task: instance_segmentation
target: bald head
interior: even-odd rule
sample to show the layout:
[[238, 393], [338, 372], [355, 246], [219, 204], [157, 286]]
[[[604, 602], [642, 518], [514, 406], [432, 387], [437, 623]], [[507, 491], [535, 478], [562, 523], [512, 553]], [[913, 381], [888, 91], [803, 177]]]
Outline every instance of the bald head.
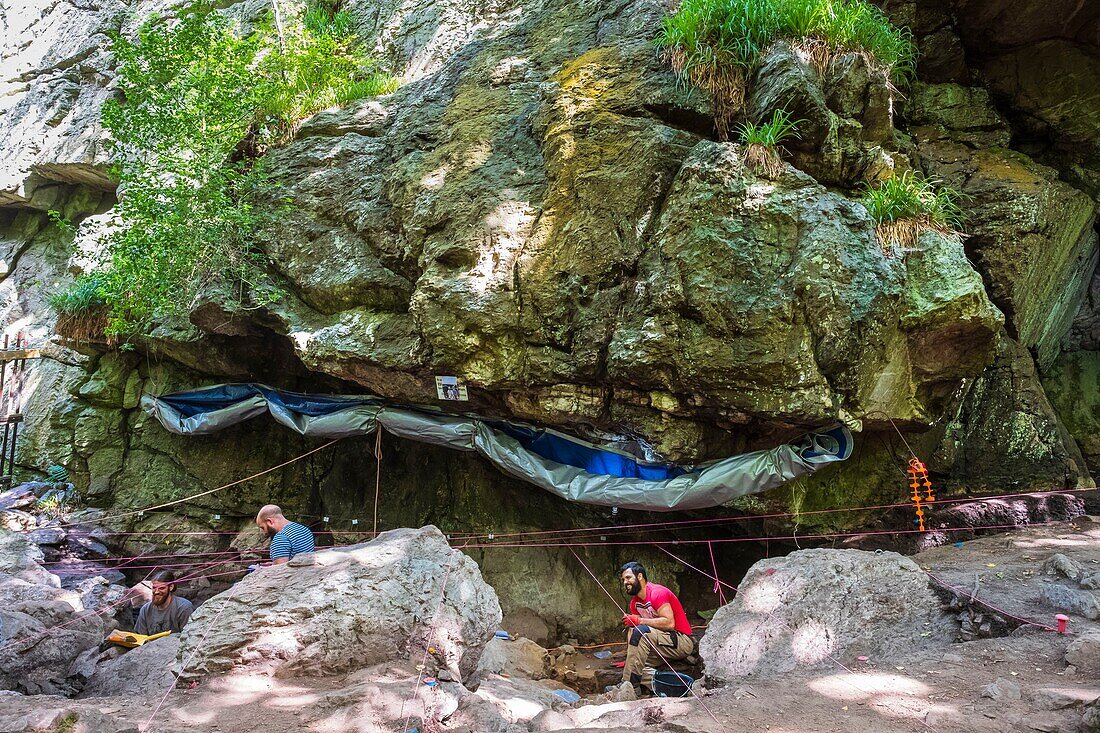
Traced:
[[282, 516], [283, 512], [279, 506], [271, 504], [269, 504], [262, 507], [257, 514], [256, 521], [258, 522], [269, 517]]
[[276, 505], [269, 504], [262, 507], [257, 514], [255, 521], [256, 525], [268, 536], [272, 536], [281, 530], [288, 522], [284, 516], [280, 507]]

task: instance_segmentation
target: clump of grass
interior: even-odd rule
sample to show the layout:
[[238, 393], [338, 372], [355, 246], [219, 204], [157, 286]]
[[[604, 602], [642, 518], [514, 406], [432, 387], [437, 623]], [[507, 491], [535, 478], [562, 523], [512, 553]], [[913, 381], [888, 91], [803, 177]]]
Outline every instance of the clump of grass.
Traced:
[[834, 54], [846, 52], [862, 52], [894, 82], [905, 81], [913, 72], [917, 53], [909, 30], [895, 28], [880, 10], [864, 0], [683, 0], [678, 10], [664, 20], [655, 42], [681, 78], [710, 93], [714, 108], [715, 124], [720, 140], [727, 140], [733, 120], [743, 106], [748, 81], [766, 49], [778, 40], [788, 40], [804, 51], [823, 69]]
[[321, 4], [309, 4], [303, 16], [303, 22], [307, 30], [317, 36], [327, 36], [335, 38], [342, 38], [352, 35], [353, 31], [351, 15], [345, 10], [339, 10], [332, 6]]
[[770, 121], [757, 124], [746, 122], [737, 127], [740, 140], [745, 147], [745, 163], [758, 174], [774, 178], [782, 172], [783, 168], [781, 153], [783, 149], [781, 143], [785, 140], [798, 137], [797, 125], [803, 120], [792, 121], [790, 113], [777, 108]]
[[921, 233], [925, 231], [934, 231], [943, 234], [955, 234], [961, 236], [964, 215], [958, 203], [961, 194], [947, 186], [937, 185], [934, 181], [916, 176], [911, 170], [873, 186], [866, 184], [865, 192], [861, 200], [876, 224], [876, 234], [883, 249], [888, 253], [896, 246], [908, 251], [914, 248]]
[[71, 733], [75, 730], [76, 724], [79, 721], [78, 714], [70, 712], [56, 722], [55, 727], [55, 733]]
[[55, 328], [57, 334], [73, 340], [86, 341], [102, 339], [109, 320], [109, 310], [107, 302], [101, 293], [102, 281], [94, 275], [87, 275], [79, 278], [67, 289], [47, 295], [47, 301], [59, 316]]

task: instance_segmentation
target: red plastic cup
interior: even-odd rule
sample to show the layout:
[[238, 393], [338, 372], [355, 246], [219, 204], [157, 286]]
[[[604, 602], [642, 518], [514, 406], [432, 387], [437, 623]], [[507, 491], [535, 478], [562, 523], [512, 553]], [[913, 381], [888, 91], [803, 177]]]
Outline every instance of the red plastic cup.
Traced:
[[1068, 616], [1063, 614], [1057, 614], [1055, 618], [1057, 623], [1057, 630], [1059, 634], [1065, 634], [1067, 628]]

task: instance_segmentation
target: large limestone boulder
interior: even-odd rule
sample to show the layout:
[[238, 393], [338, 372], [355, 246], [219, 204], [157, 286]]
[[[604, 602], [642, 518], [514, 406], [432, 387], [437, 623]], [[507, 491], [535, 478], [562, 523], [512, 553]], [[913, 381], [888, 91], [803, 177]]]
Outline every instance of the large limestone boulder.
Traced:
[[864, 654], [879, 663], [890, 663], [908, 653], [929, 645], [950, 643], [953, 629], [926, 577], [914, 561], [893, 552], [814, 549], [756, 563], [741, 582], [736, 598], [717, 612], [701, 640], [700, 649], [708, 678], [725, 683], [749, 676], [774, 677], [800, 669], [834, 664], [834, 658], [848, 665]]
[[181, 638], [179, 634], [171, 634], [166, 637], [154, 640], [134, 649], [127, 651], [117, 658], [102, 662], [97, 666], [93, 675], [89, 678], [79, 696], [84, 698], [91, 697], [157, 695], [174, 687], [176, 679], [176, 660]]
[[704, 407], [724, 408], [727, 415], [813, 416], [818, 421], [837, 414], [840, 404], [853, 413], [924, 420], [941, 407], [948, 386], [987, 363], [1001, 316], [989, 301], [958, 240], [934, 236], [921, 240], [921, 251], [904, 259], [884, 256], [864, 207], [826, 190], [808, 176], [792, 169], [775, 181], [764, 181], [747, 172], [736, 147], [701, 141], [684, 162], [669, 191], [653, 235], [653, 245], [637, 263], [639, 285], [626, 297], [626, 307], [609, 346], [608, 377], [656, 392], [692, 392], [692, 399], [671, 399], [667, 411], [686, 414]]
[[[622, 6], [549, 0], [506, 14], [495, 6], [439, 3], [438, 12], [386, 4], [347, 3], [361, 36], [411, 82], [394, 94], [320, 114], [303, 124], [295, 141], [269, 155], [272, 172], [293, 201], [291, 220], [264, 244], [288, 298], [271, 308], [236, 312], [216, 299], [195, 309], [190, 324], [160, 328], [149, 347], [206, 374], [243, 378], [331, 375], [394, 399], [422, 402], [434, 399], [434, 374], [459, 374], [470, 384], [471, 408], [571, 427], [578, 423], [643, 435], [668, 458], [698, 460], [732, 453], [724, 429], [751, 421], [807, 425], [872, 411], [923, 424], [933, 418], [941, 395], [985, 365], [999, 316], [981, 293], [981, 284], [962, 255], [938, 259], [948, 270], [916, 269], [883, 260], [860, 209], [804, 177], [769, 183], [738, 172], [734, 153], [710, 179], [693, 175], [713, 128], [703, 98], [680, 86], [649, 43], [669, 8], [652, 0], [635, 0]], [[821, 74], [788, 51], [783, 62], [803, 76], [815, 104], [796, 163], [827, 181], [852, 183], [878, 165], [893, 135], [888, 88], [857, 55], [840, 56]], [[160, 444], [122, 452], [125, 406], [138, 383], [118, 383], [102, 361], [64, 417], [81, 436], [72, 446], [75, 476], [102, 495], [115, 485], [163, 486], [169, 473], [201, 473], [210, 460], [176, 466]], [[941, 277], [967, 288], [966, 307], [939, 309], [931, 332], [899, 304], [907, 279], [919, 290], [936, 291]], [[906, 340], [917, 331], [922, 343], [967, 344], [964, 361], [920, 352], [953, 373], [914, 363]], [[729, 215], [727, 198], [740, 202], [741, 216], [713, 236], [689, 223], [700, 216], [720, 221]], [[770, 81], [758, 87], [761, 113], [784, 94]], [[674, 355], [688, 352], [704, 365], [683, 370]], [[745, 433], [765, 446], [779, 439], [754, 428]], [[775, 195], [763, 196], [758, 217], [755, 195], [773, 186]], [[738, 275], [736, 263], [758, 264]], [[671, 273], [660, 259], [675, 255]]]
[[183, 679], [246, 668], [278, 675], [324, 675], [349, 671], [379, 663], [407, 659], [419, 664], [428, 648], [431, 665], [448, 669], [458, 680], [475, 671], [484, 646], [499, 626], [502, 613], [494, 590], [483, 581], [476, 563], [450, 546], [437, 528], [430, 526], [419, 529], [401, 529], [383, 533], [371, 542], [296, 557], [285, 565], [268, 567], [251, 574], [229, 590], [207, 601], [196, 612], [183, 632], [178, 657], [183, 664]]

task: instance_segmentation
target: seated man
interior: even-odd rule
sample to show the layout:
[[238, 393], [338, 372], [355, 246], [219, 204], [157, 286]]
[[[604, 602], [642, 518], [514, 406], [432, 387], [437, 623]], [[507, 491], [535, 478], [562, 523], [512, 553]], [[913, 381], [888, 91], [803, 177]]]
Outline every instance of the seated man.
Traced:
[[696, 649], [690, 623], [678, 598], [666, 587], [648, 581], [645, 568], [637, 562], [628, 562], [621, 569], [622, 586], [631, 597], [629, 607], [630, 614], [624, 617], [623, 622], [629, 629], [626, 661], [623, 672], [622, 690], [628, 693], [627, 682], [633, 689], [634, 696], [640, 693], [643, 669], [648, 666], [660, 670], [668, 669], [667, 661], [680, 660], [690, 656]]
[[255, 522], [271, 540], [269, 555], [272, 564], [284, 564], [296, 555], [315, 552], [315, 543], [313, 533], [309, 528], [285, 518], [280, 507], [273, 505], [266, 505], [258, 512]]
[[144, 635], [152, 635], [168, 631], [178, 633], [187, 622], [194, 609], [192, 603], [186, 599], [175, 596], [175, 575], [171, 571], [163, 570], [155, 573], [152, 577], [152, 599], [144, 604], [139, 611], [135, 627], [136, 633]]

